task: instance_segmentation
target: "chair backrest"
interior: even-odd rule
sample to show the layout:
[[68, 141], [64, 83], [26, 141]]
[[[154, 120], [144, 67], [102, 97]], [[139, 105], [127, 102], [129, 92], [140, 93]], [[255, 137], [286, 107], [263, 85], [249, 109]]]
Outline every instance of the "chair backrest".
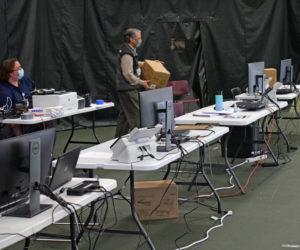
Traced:
[[236, 98], [234, 97], [242, 93], [242, 89], [241, 91], [240, 87], [234, 87], [236, 88], [232, 88], [231, 91], [233, 98], [234, 99]]
[[173, 89], [173, 96], [176, 97], [186, 95], [189, 93], [189, 88], [188, 81], [186, 80], [179, 80], [175, 81], [168, 81], [167, 86], [171, 86]]
[[174, 112], [174, 117], [178, 117], [184, 115], [185, 113], [184, 107], [184, 103], [179, 101], [174, 103], [173, 102]]

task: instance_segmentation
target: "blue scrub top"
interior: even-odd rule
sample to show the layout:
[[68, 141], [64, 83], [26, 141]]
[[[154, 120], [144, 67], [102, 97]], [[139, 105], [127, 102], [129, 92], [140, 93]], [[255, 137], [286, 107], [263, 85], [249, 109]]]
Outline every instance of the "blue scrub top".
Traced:
[[23, 78], [19, 80], [19, 87], [16, 87], [7, 81], [0, 81], [0, 107], [1, 107], [7, 104], [10, 106], [11, 105], [10, 101], [6, 101], [8, 96], [11, 100], [13, 105], [14, 104], [22, 101], [23, 99], [22, 93], [26, 94], [25, 95], [25, 97], [29, 102], [31, 106], [32, 102], [32, 96], [31, 92], [35, 89], [35, 85], [33, 81], [27, 76], [25, 74]]

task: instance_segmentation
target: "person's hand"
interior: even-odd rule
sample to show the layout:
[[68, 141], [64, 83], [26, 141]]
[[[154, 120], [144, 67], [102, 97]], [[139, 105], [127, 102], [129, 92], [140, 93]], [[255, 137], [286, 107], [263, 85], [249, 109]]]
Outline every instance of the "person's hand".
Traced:
[[164, 64], [164, 62], [159, 60], [155, 60], [155, 62], [160, 62], [158, 63]]
[[151, 89], [149, 85], [150, 81], [151, 80], [144, 80], [142, 86], [143, 84], [143, 87], [147, 90]]

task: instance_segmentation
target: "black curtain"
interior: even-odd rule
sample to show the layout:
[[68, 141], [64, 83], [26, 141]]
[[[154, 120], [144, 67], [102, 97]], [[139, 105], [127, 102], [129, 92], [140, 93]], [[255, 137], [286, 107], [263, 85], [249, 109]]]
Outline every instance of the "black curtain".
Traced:
[[223, 90], [225, 98], [230, 97], [230, 88], [237, 86], [242, 87], [247, 84], [247, 62], [264, 61], [266, 66], [279, 69], [280, 59], [293, 58], [295, 79], [299, 82], [300, 25], [300, 0], [209, 0], [168, 0], [164, 1], [152, 0], [117, 0], [113, 1], [97, 0], [0, 0], [0, 47], [0, 60], [13, 56], [19, 58], [26, 72], [36, 83], [39, 88], [52, 87], [59, 89], [74, 90], [79, 93], [91, 93], [95, 99], [100, 99], [116, 101], [115, 82], [117, 53], [122, 41], [122, 34], [127, 27], [135, 27], [142, 30], [143, 45], [139, 51], [140, 59], [158, 59], [165, 62], [165, 66], [171, 73], [171, 80], [188, 79], [195, 96], [199, 97], [203, 106], [214, 102], [214, 95], [217, 90]]

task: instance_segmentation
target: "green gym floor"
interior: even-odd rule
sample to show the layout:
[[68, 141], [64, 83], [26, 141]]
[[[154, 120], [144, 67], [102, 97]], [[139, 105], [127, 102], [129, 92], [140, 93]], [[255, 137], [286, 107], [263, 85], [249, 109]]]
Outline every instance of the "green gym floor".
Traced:
[[[194, 245], [188, 249], [219, 250], [272, 250], [300, 248], [300, 219], [299, 215], [300, 207], [299, 183], [300, 173], [300, 141], [298, 125], [299, 121], [282, 121], [282, 125], [292, 145], [299, 146], [299, 150], [287, 154], [285, 146], [277, 135], [272, 135], [271, 141], [272, 147], [279, 156], [281, 165], [277, 167], [263, 167], [259, 166], [253, 174], [245, 190], [246, 194], [238, 194], [232, 197], [222, 197], [222, 211], [231, 210], [233, 214], [223, 220], [224, 225], [211, 231], [207, 240], [201, 243]], [[178, 196], [182, 198], [179, 202], [179, 218], [173, 219], [142, 222], [157, 249], [174, 249], [188, 245], [204, 238], [207, 230], [213, 226], [219, 224], [219, 220], [212, 220], [211, 216], [221, 217], [225, 213], [219, 214], [215, 211], [216, 203], [214, 198], [205, 198], [191, 199], [194, 195], [210, 193], [208, 187], [194, 186], [191, 191], [187, 191], [187, 186], [178, 186]], [[144, 249], [149, 249], [143, 238], [136, 235], [86, 233], [79, 245], [79, 249]], [[117, 217], [117, 228], [128, 229], [136, 229], [135, 225], [132, 220], [128, 203], [119, 199], [115, 199], [116, 215], [115, 219], [112, 201], [109, 201], [109, 213], [104, 225], [108, 227], [114, 224]], [[207, 174], [215, 187], [226, 187], [230, 186], [228, 174], [223, 167], [206, 167]], [[120, 188], [128, 175], [128, 171], [106, 171], [99, 169], [94, 172], [101, 178], [111, 178], [116, 179]], [[65, 243], [43, 242], [32, 240], [30, 249], [70, 249], [70, 244]], [[212, 162], [224, 163], [220, 150], [220, 144], [217, 143], [210, 147], [206, 148], [206, 163]], [[239, 166], [235, 171], [242, 185], [246, 183], [248, 177], [255, 167], [255, 163]], [[155, 180], [161, 180], [164, 174], [161, 170], [149, 172], [136, 172], [136, 181]], [[62, 131], [57, 133], [54, 155], [56, 158], [62, 151], [70, 131]], [[103, 142], [114, 137], [115, 126], [97, 127], [97, 134]], [[76, 139], [87, 139], [93, 137], [89, 128], [76, 131]], [[59, 225], [53, 225], [44, 230], [48, 232], [68, 233], [68, 227]], [[193, 174], [184, 172], [178, 175], [177, 180], [190, 180]], [[220, 190], [218, 194], [232, 194], [239, 190], [235, 187], [225, 190]], [[20, 242], [7, 249], [22, 249], [24, 242]], [[190, 155], [190, 159], [197, 158], [197, 151]], [[192, 170], [191, 166], [182, 166], [182, 170]], [[125, 187], [124, 194], [128, 196], [129, 187]], [[199, 175], [198, 182], [203, 180]], [[236, 163], [242, 162], [239, 158]], [[190, 197], [188, 201], [183, 200]]]

